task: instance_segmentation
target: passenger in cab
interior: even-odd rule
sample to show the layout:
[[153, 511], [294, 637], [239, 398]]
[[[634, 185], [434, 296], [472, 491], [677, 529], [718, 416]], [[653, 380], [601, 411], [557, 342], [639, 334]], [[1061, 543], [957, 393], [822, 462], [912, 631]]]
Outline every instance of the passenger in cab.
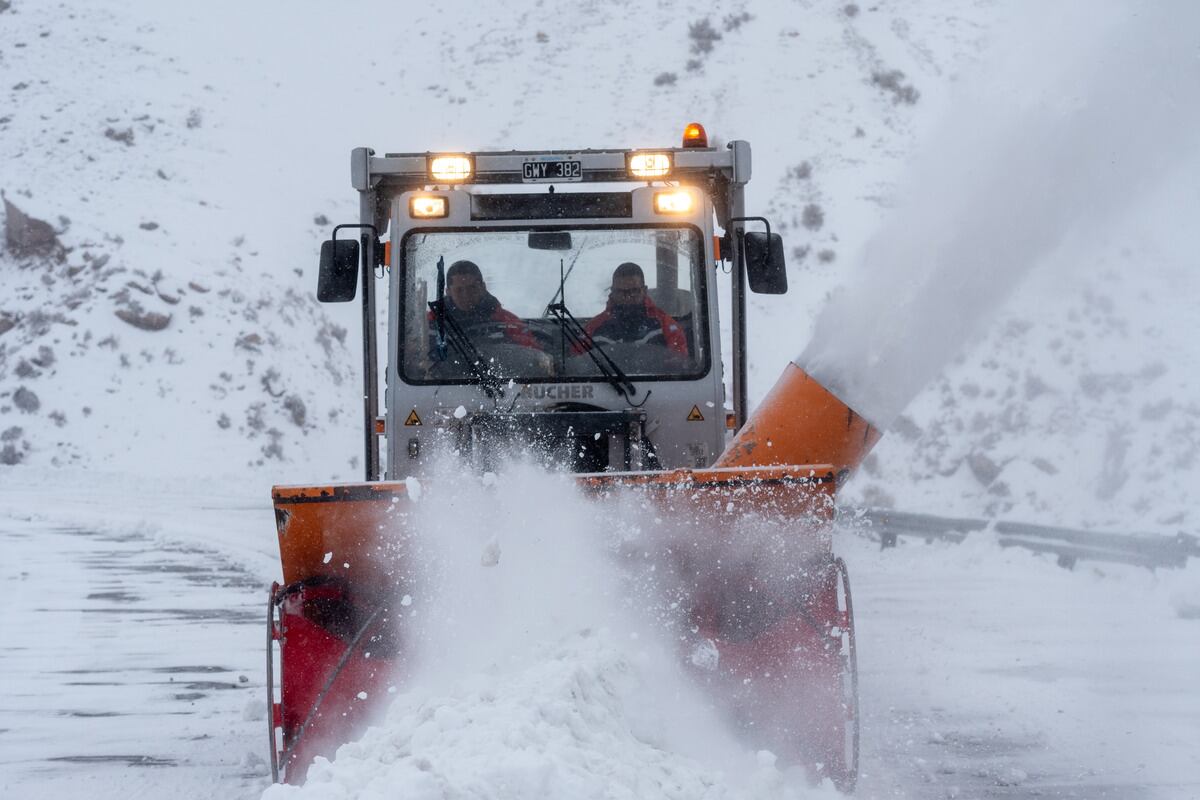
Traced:
[[[459, 260], [450, 265], [446, 273], [446, 288], [445, 307], [447, 316], [473, 338], [484, 338], [498, 334], [509, 343], [536, 349], [541, 349], [536, 339], [519, 317], [503, 308], [497, 298], [488, 292], [480, 269], [473, 261]], [[435, 321], [435, 314], [429, 311], [429, 322]]]
[[656, 306], [648, 294], [642, 268], [634, 262], [626, 262], [619, 265], [613, 273], [608, 303], [604, 311], [592, 319], [584, 328], [590, 337], [620, 342], [643, 343], [664, 347], [686, 358], [688, 349], [685, 333], [675, 319]]

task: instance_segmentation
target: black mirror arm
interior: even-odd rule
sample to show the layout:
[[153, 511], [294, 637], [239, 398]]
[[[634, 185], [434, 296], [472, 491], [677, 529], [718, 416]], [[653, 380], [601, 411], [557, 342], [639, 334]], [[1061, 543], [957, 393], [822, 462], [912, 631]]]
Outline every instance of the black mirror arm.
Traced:
[[[737, 238], [737, 262], [741, 270], [742, 274], [745, 274], [746, 263], [745, 248], [745, 224], [735, 227], [735, 234]], [[739, 217], [730, 217], [729, 222], [732, 226], [734, 223], [761, 222], [765, 227], [768, 240], [770, 239], [771, 233], [771, 227], [768, 219], [760, 216], [743, 216]]]
[[736, 219], [743, 223], [752, 221], [764, 225], [766, 232], [747, 232], [744, 224], [735, 229], [738, 254], [737, 260], [738, 272], [744, 274], [749, 281], [751, 292], [771, 294], [784, 294], [788, 290], [782, 241], [780, 235], [772, 233], [769, 221], [762, 217], [742, 217]]
[[[768, 218], [757, 216], [745, 216], [743, 217], [733, 217], [729, 219], [730, 224], [738, 222], [760, 222], [764, 225], [768, 239], [771, 234], [771, 227]], [[742, 240], [740, 236], [744, 236], [745, 229], [744, 225], [737, 229], [739, 234], [739, 246]]]
[[372, 233], [375, 257], [375, 263], [369, 263], [366, 246], [361, 254], [362, 264], [362, 269], [366, 272], [372, 273], [382, 257], [382, 246], [379, 240], [378, 229], [373, 224], [353, 223], [334, 225], [330, 240], [335, 242], [339, 230], [350, 228], [367, 229]]

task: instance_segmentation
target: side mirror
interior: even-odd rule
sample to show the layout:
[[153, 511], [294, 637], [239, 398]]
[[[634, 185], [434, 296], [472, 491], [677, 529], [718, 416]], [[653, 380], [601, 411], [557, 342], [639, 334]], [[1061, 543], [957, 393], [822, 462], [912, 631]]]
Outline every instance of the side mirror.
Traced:
[[531, 231], [528, 235], [528, 245], [529, 249], [546, 250], [572, 250], [572, 239], [570, 231]]
[[760, 232], [746, 232], [743, 239], [749, 287], [754, 293], [773, 294], [785, 294], [788, 287], [782, 238], [779, 234]]
[[318, 300], [322, 302], [347, 302], [355, 299], [358, 276], [359, 254], [359, 243], [353, 239], [329, 240], [322, 243], [320, 261], [317, 295]]

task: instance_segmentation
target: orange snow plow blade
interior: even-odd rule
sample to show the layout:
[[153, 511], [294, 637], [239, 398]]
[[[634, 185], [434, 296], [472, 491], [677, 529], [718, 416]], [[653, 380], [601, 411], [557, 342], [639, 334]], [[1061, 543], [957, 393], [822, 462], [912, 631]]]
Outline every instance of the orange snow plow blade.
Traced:
[[[371, 593], [396, 590], [397, 568], [406, 561], [406, 539], [399, 535], [412, 502], [403, 481], [304, 487], [274, 487], [273, 494], [284, 581], [286, 585], [323, 576], [352, 577], [356, 585]], [[664, 501], [680, 500], [680, 505], [726, 515], [743, 510], [789, 518], [812, 518], [831, 513], [835, 474], [830, 464], [802, 466], [745, 467], [629, 473], [597, 473], [576, 476], [576, 481], [587, 494], [598, 495], [621, 489], [637, 490]]]

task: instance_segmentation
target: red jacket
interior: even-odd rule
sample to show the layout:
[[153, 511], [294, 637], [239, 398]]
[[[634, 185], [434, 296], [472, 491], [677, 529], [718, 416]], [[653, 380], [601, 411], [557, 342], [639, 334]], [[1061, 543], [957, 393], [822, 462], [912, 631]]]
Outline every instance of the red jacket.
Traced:
[[[656, 327], [661, 330], [667, 348], [685, 357], [689, 354], [686, 337], [681, 327], [675, 319], [655, 305], [649, 296], [644, 296], [643, 302], [645, 330], [651, 331]], [[613, 313], [613, 303], [610, 298], [605, 311], [593, 318], [584, 328], [589, 337], [599, 332], [603, 335], [602, 328], [618, 326], [623, 323]], [[582, 348], [575, 348], [576, 352], [582, 352]]]
[[[446, 314], [461, 326], [468, 326], [482, 322], [493, 322], [509, 343], [540, 350], [541, 346], [520, 318], [502, 307], [497, 299], [489, 293], [472, 312], [465, 313], [458, 309], [447, 296], [446, 301]], [[436, 315], [431, 309], [427, 314], [427, 318], [430, 323], [436, 323]]]

